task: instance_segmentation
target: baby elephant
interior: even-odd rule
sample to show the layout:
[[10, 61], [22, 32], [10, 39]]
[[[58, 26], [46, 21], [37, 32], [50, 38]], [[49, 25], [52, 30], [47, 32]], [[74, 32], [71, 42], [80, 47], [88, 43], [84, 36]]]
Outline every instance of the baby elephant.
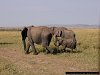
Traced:
[[[63, 47], [64, 52], [66, 48], [68, 48], [72, 49], [72, 50], [76, 48], [76, 44], [77, 42], [75, 33], [71, 30], [63, 28], [55, 30], [54, 36], [55, 38], [54, 44], [59, 51], [59, 46], [62, 45]], [[57, 38], [60, 37], [61, 37], [61, 39]]]
[[75, 50], [76, 46], [76, 39], [75, 38], [71, 39], [73, 38], [69, 38], [67, 39], [63, 38], [58, 40], [57, 39], [56, 46], [59, 51], [59, 46], [62, 45], [63, 47], [63, 49], [61, 51], [65, 52], [65, 49], [68, 48], [72, 49], [72, 52], [74, 48]]

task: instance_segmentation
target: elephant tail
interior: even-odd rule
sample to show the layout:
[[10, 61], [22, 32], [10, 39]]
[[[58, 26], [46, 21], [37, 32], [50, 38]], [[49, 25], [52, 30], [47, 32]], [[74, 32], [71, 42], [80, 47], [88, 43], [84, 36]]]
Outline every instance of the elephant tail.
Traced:
[[25, 40], [27, 36], [27, 31], [29, 30], [25, 27], [21, 32], [22, 40], [24, 46], [24, 50], [26, 50], [26, 44]]

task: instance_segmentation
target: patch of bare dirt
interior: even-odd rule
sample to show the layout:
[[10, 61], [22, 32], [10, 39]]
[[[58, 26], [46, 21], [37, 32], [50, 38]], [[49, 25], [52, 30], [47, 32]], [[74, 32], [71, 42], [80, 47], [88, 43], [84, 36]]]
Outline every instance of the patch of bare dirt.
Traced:
[[70, 60], [66, 59], [62, 59], [57, 57], [53, 55], [46, 55], [41, 53], [38, 55], [34, 55], [30, 54], [26, 55], [24, 53], [17, 51], [19, 50], [13, 49], [0, 48], [0, 57], [4, 58], [4, 59], [8, 60], [14, 64], [17, 65], [18, 68], [25, 69], [32, 71], [34, 74], [38, 74], [39, 72], [39, 74], [48, 75], [54, 74], [59, 75], [63, 75], [66, 73], [64, 72], [75, 71], [82, 71], [82, 70], [78, 68], [73, 66], [73, 64]]

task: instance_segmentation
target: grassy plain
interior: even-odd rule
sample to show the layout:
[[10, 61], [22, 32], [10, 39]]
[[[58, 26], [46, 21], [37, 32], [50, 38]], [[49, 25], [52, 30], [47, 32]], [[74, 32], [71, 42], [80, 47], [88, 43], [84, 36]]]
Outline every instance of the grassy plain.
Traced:
[[[100, 47], [99, 40], [100, 42], [99, 32], [100, 34], [99, 29], [84, 29], [81, 28], [77, 29], [72, 29], [76, 34], [77, 43], [77, 47], [78, 51], [77, 53], [68, 52], [64, 53], [59, 53], [55, 55], [48, 54], [48, 55], [43, 54], [43, 49], [41, 45], [36, 45], [37, 50], [38, 48], [39, 55], [35, 56], [30, 53], [29, 55], [25, 55], [23, 49], [23, 47], [21, 39], [21, 35], [20, 31], [0, 31], [0, 64], [0, 75], [60, 75], [65, 73], [63, 72], [70, 71], [99, 71], [99, 67], [98, 69], [99, 63], [99, 53]], [[22, 64], [27, 64], [27, 67], [21, 66], [23, 65], [19, 66], [23, 63], [20, 63], [21, 61], [26, 62]], [[54, 48], [53, 41], [52, 41], [50, 45], [51, 48]], [[18, 63], [13, 63], [16, 61], [18, 61]], [[21, 60], [16, 60], [19, 59], [22, 58]], [[35, 72], [32, 70], [36, 70]], [[3, 51], [4, 49], [4, 53]], [[18, 55], [20, 56], [17, 56]], [[16, 57], [13, 57], [14, 56]]]

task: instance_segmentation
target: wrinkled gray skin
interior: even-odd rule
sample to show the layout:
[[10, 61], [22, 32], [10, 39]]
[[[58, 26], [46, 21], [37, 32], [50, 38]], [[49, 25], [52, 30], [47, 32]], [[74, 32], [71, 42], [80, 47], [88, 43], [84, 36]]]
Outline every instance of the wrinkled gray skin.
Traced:
[[[49, 52], [53, 53], [53, 51], [49, 46], [50, 43], [52, 38], [52, 35], [49, 28], [44, 26], [34, 27], [35, 26], [32, 26], [28, 27], [26, 29], [26, 27], [22, 30], [21, 35], [22, 33], [22, 39], [24, 47], [25, 53], [28, 54], [29, 52], [30, 45], [32, 48], [33, 54], [36, 55], [38, 54], [34, 45], [34, 43], [38, 44], [42, 44], [42, 46], [46, 49], [46, 53], [50, 53]], [[26, 44], [25, 40], [27, 36], [28, 37], [28, 41], [27, 46], [26, 48]]]
[[56, 45], [59, 51], [59, 46], [62, 45], [63, 47], [64, 48], [60, 51], [64, 51], [65, 53], [65, 49], [68, 48], [72, 49], [72, 52], [74, 48], [75, 50], [76, 46], [76, 39], [72, 39], [70, 38], [68, 39], [59, 39], [56, 43]]
[[[76, 48], [76, 44], [77, 42], [75, 37], [75, 33], [71, 30], [66, 29], [68, 28], [62, 27], [58, 27], [60, 28], [55, 28], [54, 31], [54, 35], [55, 39], [54, 44], [57, 48], [59, 51], [59, 46], [62, 45], [63, 47], [64, 52], [66, 48], [71, 48], [72, 50]], [[62, 37], [61, 38], [59, 41], [58, 37]]]

